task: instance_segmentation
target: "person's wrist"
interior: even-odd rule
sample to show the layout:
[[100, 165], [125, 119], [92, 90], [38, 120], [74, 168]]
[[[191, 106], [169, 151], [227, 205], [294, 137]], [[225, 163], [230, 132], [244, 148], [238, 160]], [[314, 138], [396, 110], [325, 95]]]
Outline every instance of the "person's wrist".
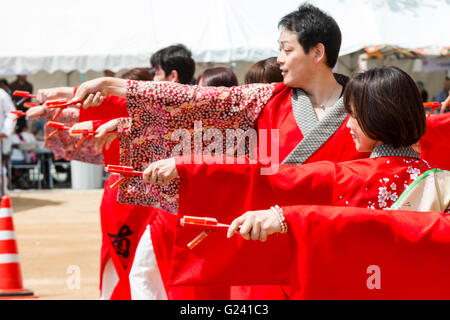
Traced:
[[97, 88], [94, 90], [98, 92], [99, 91], [106, 96], [110, 94], [109, 91], [111, 90], [109, 89], [110, 83], [109, 78], [105, 77], [101, 77], [103, 78], [99, 78], [99, 83], [98, 81]]
[[281, 229], [281, 233], [287, 233], [288, 229], [286, 221], [283, 214], [283, 210], [277, 205], [275, 205], [270, 208], [276, 217]]
[[105, 95], [106, 96], [115, 94], [115, 91], [113, 91], [117, 88], [118, 84], [118, 79], [113, 77], [104, 77], [101, 79], [100, 86], [101, 90]]

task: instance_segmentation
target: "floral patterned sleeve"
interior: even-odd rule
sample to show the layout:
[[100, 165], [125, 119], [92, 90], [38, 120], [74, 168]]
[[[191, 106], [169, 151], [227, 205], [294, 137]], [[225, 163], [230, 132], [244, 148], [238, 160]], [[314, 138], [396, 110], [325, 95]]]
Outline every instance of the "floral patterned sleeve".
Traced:
[[[137, 170], [144, 170], [151, 162], [171, 157], [181, 142], [192, 141], [192, 137], [197, 138], [196, 132], [204, 133], [213, 129], [215, 133], [219, 132], [224, 138], [227, 129], [239, 129], [243, 131], [252, 128], [261, 110], [272, 96], [275, 89], [275, 84], [254, 84], [229, 88], [225, 87], [204, 87], [184, 85], [170, 82], [138, 81], [129, 80], [127, 84], [127, 106], [131, 119], [122, 121], [119, 125], [119, 136], [121, 155], [121, 164], [133, 167]], [[179, 180], [175, 179], [168, 185], [163, 186], [155, 185], [149, 187], [144, 186], [141, 179], [136, 177], [128, 180], [120, 186], [118, 202], [157, 207], [173, 213], [177, 213], [178, 203], [178, 192]], [[210, 139], [203, 138], [201, 142], [203, 149], [212, 143]], [[198, 153], [194, 148], [194, 142], [187, 145], [190, 152]], [[231, 148], [225, 144], [227, 139], [223, 139], [223, 152]]]
[[119, 118], [118, 126], [117, 131], [118, 129], [119, 144], [121, 161], [121, 165], [128, 166], [132, 166], [131, 162], [131, 150], [130, 145], [131, 147], [131, 139], [130, 130], [132, 121], [130, 117]]
[[[49, 128], [45, 125], [45, 148], [52, 150], [56, 159], [75, 160], [100, 165], [104, 165], [104, 160], [102, 150], [97, 150], [92, 140], [88, 139], [82, 142], [80, 146], [76, 147], [76, 144], [80, 138], [72, 137], [70, 136], [68, 131], [62, 130], [55, 135], [49, 138], [49, 134], [55, 130], [54, 128]], [[61, 122], [70, 127], [79, 121], [79, 109], [74, 107], [69, 107], [64, 110], [56, 121]], [[51, 121], [58, 110], [52, 110], [48, 112], [47, 121]]]

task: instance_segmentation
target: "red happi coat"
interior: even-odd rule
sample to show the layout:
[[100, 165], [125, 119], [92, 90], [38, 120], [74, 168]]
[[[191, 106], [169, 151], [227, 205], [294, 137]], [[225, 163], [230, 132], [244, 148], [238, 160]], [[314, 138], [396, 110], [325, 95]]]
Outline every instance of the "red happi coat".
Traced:
[[[253, 126], [259, 129], [279, 129], [279, 161], [289, 159], [288, 163], [309, 163], [322, 160], [328, 160], [337, 162], [367, 157], [367, 155], [356, 152], [353, 142], [346, 127], [347, 118], [342, 118], [342, 113], [338, 115], [339, 120], [331, 125], [335, 131], [330, 132], [318, 126], [319, 130], [303, 131], [303, 124], [299, 129], [298, 116], [294, 115], [292, 101], [293, 90], [281, 84], [226, 88], [198, 88], [171, 83], [139, 82], [129, 81], [127, 91], [128, 107], [132, 118], [132, 122], [123, 122], [121, 126], [122, 164], [132, 166], [138, 169], [143, 169], [151, 162], [169, 156], [174, 144], [169, 142], [173, 130], [183, 128], [187, 129], [192, 133], [194, 120], [203, 120], [203, 129], [216, 128], [222, 130], [226, 128], [248, 128]], [[173, 212], [177, 209], [178, 179], [163, 189], [156, 185], [146, 197], [139, 179], [135, 179], [124, 185], [120, 192], [120, 201], [139, 204], [162, 206]], [[162, 274], [166, 273], [165, 268], [169, 262], [160, 260], [170, 257], [170, 245], [160, 249], [156, 245], [154, 249], [157, 256], [164, 257], [157, 260]], [[152, 239], [158, 239], [162, 236], [161, 225], [151, 227]], [[303, 143], [309, 151], [290, 157], [299, 143]], [[169, 237], [167, 229], [164, 234], [165, 239]], [[151, 203], [145, 203], [149, 198]], [[174, 221], [168, 217], [167, 221]]]
[[427, 116], [427, 125], [425, 135], [421, 138], [420, 143], [421, 157], [433, 164], [443, 169], [450, 170], [450, 113], [445, 113], [443, 114]]
[[[359, 153], [356, 149], [348, 129], [346, 126], [348, 120], [348, 116], [341, 116], [345, 112], [341, 104], [341, 114], [333, 115], [328, 116], [336, 116], [336, 121], [332, 124], [328, 126], [334, 129], [329, 132], [320, 128], [320, 123], [316, 128], [316, 137], [310, 133], [304, 133], [300, 127], [302, 119], [302, 114], [296, 117], [293, 111], [293, 89], [282, 85], [282, 90], [272, 97], [261, 112], [256, 124], [257, 129], [266, 129], [268, 138], [266, 145], [270, 153], [272, 153], [270, 142], [272, 138], [272, 133], [271, 129], [279, 129], [279, 159], [280, 163], [286, 161], [296, 148], [302, 149], [304, 144], [309, 144], [313, 146], [310, 151], [305, 153], [300, 159], [296, 158], [290, 159], [289, 163], [300, 164], [326, 160], [336, 162], [346, 161], [368, 157], [369, 153]], [[250, 287], [232, 287], [231, 294], [231, 299], [283, 299], [287, 298], [285, 290], [283, 290], [278, 286], [252, 286]], [[259, 141], [258, 148], [258, 157], [260, 151], [261, 141]], [[304, 119], [303, 122], [308, 121], [312, 122], [312, 119]], [[306, 111], [313, 109], [305, 106]], [[313, 114], [309, 114], [310, 118], [316, 116]], [[304, 109], [298, 112], [305, 112]], [[346, 83], [341, 81], [343, 85]]]
[[[327, 122], [327, 125], [317, 124], [317, 127], [309, 132], [301, 130], [306, 129], [304, 123], [318, 121], [312, 111], [309, 100], [303, 92], [304, 106], [296, 106], [299, 114], [295, 116], [293, 96], [298, 89], [293, 89], [281, 84], [282, 90], [272, 97], [261, 112], [256, 124], [258, 130], [267, 130], [267, 148], [271, 154], [272, 129], [279, 129], [279, 161], [297, 164], [308, 163], [325, 160], [338, 162], [369, 157], [367, 153], [358, 153], [346, 126], [348, 118], [342, 104], [340, 112], [336, 108], [321, 122]], [[286, 293], [279, 286], [253, 286], [251, 287], [232, 287], [231, 294], [231, 299], [286, 299]], [[302, 151], [300, 157], [289, 157], [296, 152], [296, 148]], [[341, 77], [336, 78], [344, 86], [346, 80]], [[257, 155], [260, 156], [261, 140], [259, 140]], [[310, 146], [309, 152], [303, 152], [304, 145]], [[334, 117], [334, 122], [330, 124], [328, 120]]]
[[[101, 253], [100, 280], [101, 282], [103, 273], [107, 260], [111, 258], [119, 278], [118, 285], [111, 295], [110, 299], [130, 299], [128, 284], [128, 270], [131, 265], [141, 232], [149, 216], [154, 214], [159, 210], [152, 208], [117, 202], [118, 188], [112, 189], [109, 187], [120, 178], [118, 175], [110, 175], [104, 186], [104, 191], [100, 208], [101, 223], [102, 229], [102, 248]], [[79, 122], [93, 120], [94, 130], [98, 129], [99, 126], [115, 118], [128, 117], [128, 113], [126, 107], [126, 99], [114, 96], [108, 96], [103, 104], [98, 107], [85, 109], [81, 109]], [[120, 153], [118, 140], [113, 140], [109, 148], [103, 147], [103, 153], [105, 162], [105, 166], [110, 165], [120, 165]], [[100, 281], [100, 288], [102, 284]]]
[[423, 212], [399, 210], [375, 210], [353, 208], [300, 206], [296, 206], [287, 211], [286, 219], [290, 229], [293, 261], [293, 299], [450, 299], [450, 293], [448, 289], [450, 283], [450, 257], [447, 253], [450, 247], [450, 216], [441, 212]]
[[[216, 128], [221, 130], [241, 128], [246, 129], [251, 128], [261, 109], [270, 97], [275, 89], [273, 85], [250, 85], [243, 88], [221, 88], [193, 87], [167, 82], [151, 82], [129, 81], [127, 91], [127, 105], [132, 121], [121, 121], [118, 128], [121, 148], [121, 164], [133, 167], [137, 170], [144, 170], [147, 165], [154, 161], [170, 157], [173, 149], [177, 142], [171, 138], [175, 131], [179, 129], [185, 129], [192, 133], [194, 126], [194, 121], [198, 120], [202, 121], [203, 129]], [[141, 179], [130, 179], [120, 187], [119, 198], [121, 202], [158, 207], [171, 212], [171, 214], [161, 210], [160, 214], [150, 217], [147, 222], [150, 227], [152, 247], [157, 260], [158, 268], [166, 289], [167, 299], [205, 299], [211, 296], [208, 288], [191, 287], [179, 290], [167, 287], [168, 274], [176, 220], [173, 214], [177, 212], [178, 200], [178, 181], [174, 181], [167, 186], [153, 186], [148, 193], [144, 190]]]
[[[289, 234], [270, 236], [267, 242], [246, 241], [238, 236], [227, 240], [224, 232], [217, 231], [211, 234], [191, 251], [185, 245], [199, 233], [199, 229], [179, 228], [177, 232], [170, 281], [172, 285], [191, 285], [208, 283], [214, 285], [290, 284], [289, 293], [290, 298], [378, 298], [445, 297], [443, 289], [433, 292], [441, 279], [448, 284], [450, 279], [443, 272], [449, 265], [450, 259], [433, 257], [428, 264], [416, 261], [413, 250], [428, 257], [433, 255], [425, 252], [428, 245], [432, 253], [444, 254], [450, 244], [448, 219], [442, 214], [434, 213], [429, 215], [402, 211], [395, 217], [396, 212], [379, 210], [390, 207], [407, 186], [422, 173], [430, 169], [426, 162], [412, 158], [383, 156], [373, 159], [358, 160], [342, 163], [321, 162], [300, 166], [282, 165], [274, 176], [260, 175], [261, 165], [195, 165], [178, 162], [177, 169], [181, 178], [179, 215], [214, 216], [222, 223], [228, 223], [246, 211], [266, 209], [275, 204], [279, 204], [285, 212], [290, 228]], [[372, 255], [374, 264], [387, 271], [383, 291], [370, 291], [362, 280], [369, 278], [366, 272]], [[400, 278], [403, 269], [411, 260], [416, 263], [411, 269], [432, 282], [428, 286], [426, 280], [418, 280], [419, 286], [411, 291], [410, 286], [404, 287], [399, 286], [412, 278], [409, 271], [404, 272], [404, 277]], [[304, 204], [332, 205], [337, 207], [297, 206]], [[376, 251], [373, 255], [362, 252], [365, 244], [366, 250]], [[397, 253], [401, 258], [399, 262], [393, 258]], [[432, 274], [435, 267], [440, 276]], [[430, 230], [431, 225], [440, 226]], [[401, 246], [395, 247], [398, 240]]]
[[[148, 163], [169, 156], [174, 144], [168, 144], [174, 129], [184, 128], [192, 130], [194, 120], [203, 120], [203, 129], [214, 128], [224, 129], [231, 128], [248, 128], [255, 127], [265, 129], [275, 129], [280, 129], [280, 160], [283, 160], [298, 143], [304, 139], [292, 113], [292, 90], [281, 83], [274, 85], [265, 85], [228, 88], [204, 88], [192, 87], [171, 83], [154, 83], [129, 81], [127, 90], [128, 108], [133, 122], [122, 122], [119, 129], [123, 133], [119, 136], [122, 147], [122, 164], [132, 166], [138, 169], [144, 169]], [[366, 157], [368, 154], [358, 153], [345, 125], [347, 120], [345, 115], [325, 140], [317, 144], [317, 151], [307, 158], [306, 162], [321, 160], [342, 161]], [[121, 190], [121, 201], [143, 205], [146, 201], [140, 180], [136, 179], [124, 184]], [[170, 208], [177, 203], [178, 180], [162, 190], [164, 195], [162, 198], [153, 192], [147, 199], [159, 200], [159, 205]], [[162, 241], [154, 241], [154, 248], [158, 261], [162, 276], [165, 279], [169, 262], [162, 260], [171, 256], [171, 246]], [[151, 225], [151, 239], [170, 238], [167, 230], [160, 232], [162, 225]], [[186, 296], [172, 296], [168, 298], [186, 298]], [[151, 132], [158, 129], [158, 136]], [[232, 112], [224, 114], [227, 108]], [[239, 292], [237, 298], [242, 296]], [[174, 221], [168, 217], [168, 221]], [[190, 117], [184, 116], [189, 113]]]
[[[100, 276], [100, 288], [102, 288], [103, 273], [107, 260], [111, 258], [119, 278], [127, 278], [126, 270], [132, 260], [144, 222], [156, 209], [117, 202], [118, 189], [109, 188], [119, 177], [111, 174], [105, 183], [100, 209], [100, 216], [102, 231], [102, 238]], [[52, 138], [48, 138], [48, 134], [51, 130], [47, 128], [46, 146], [58, 155], [68, 160], [77, 160], [95, 164], [114, 165], [120, 165], [120, 156], [119, 143], [117, 139], [113, 141], [107, 150], [104, 146], [101, 154], [94, 146], [92, 140], [85, 140], [78, 148], [74, 148], [77, 138], [72, 137], [66, 132], [62, 131]], [[108, 96], [99, 107], [65, 110], [57, 121], [63, 121], [70, 126], [78, 122], [93, 121], [94, 131], [101, 125], [114, 118], [123, 117], [128, 117], [126, 106], [126, 99], [115, 96]], [[111, 298], [120, 299], [129, 299], [129, 291], [125, 290], [114, 292]]]
[[[271, 141], [271, 129], [279, 129], [279, 162], [283, 162], [286, 158], [305, 137], [305, 134], [300, 129], [293, 112], [292, 97], [293, 89], [280, 83], [279, 85], [281, 89], [277, 94], [272, 97], [261, 112], [256, 123], [256, 129], [267, 129], [268, 141]], [[346, 127], [348, 116], [338, 126], [334, 128], [334, 133], [325, 138], [323, 144], [315, 143], [316, 150], [306, 159], [301, 163], [308, 163], [327, 160], [327, 161], [340, 162], [369, 157], [369, 153], [359, 153], [356, 149], [348, 128]], [[266, 146], [270, 149], [270, 143]], [[307, 140], [311, 140], [310, 136]]]
[[[201, 122], [201, 133], [211, 129], [219, 130], [223, 134], [224, 152], [231, 147], [225, 144], [226, 130], [231, 129], [267, 129], [271, 141], [271, 129], [279, 130], [279, 162], [284, 161], [295, 148], [303, 150], [301, 143], [307, 144], [308, 151], [290, 159], [288, 163], [298, 164], [324, 160], [338, 162], [368, 157], [368, 153], [357, 152], [346, 124], [348, 119], [341, 98], [331, 112], [326, 121], [318, 122], [316, 127], [304, 134], [296, 121], [301, 121], [294, 116], [292, 102], [293, 90], [282, 83], [272, 84], [258, 84], [227, 88], [189, 86], [169, 82], [127, 81], [127, 106], [131, 119], [119, 123], [119, 139], [121, 146], [121, 163], [142, 171], [152, 162], [170, 157], [180, 142], [179, 137], [174, 138], [174, 134], [178, 133], [180, 128], [186, 130], [189, 138], [195, 137], [195, 122]], [[179, 180], [176, 179], [166, 186], [153, 185], [146, 191], [139, 177], [127, 180], [121, 187], [119, 193], [119, 201], [127, 203], [159, 207], [176, 214]], [[191, 140], [186, 150], [198, 154], [194, 147], [195, 141]], [[308, 102], [312, 113], [312, 105], [303, 90], [298, 96]], [[212, 143], [204, 137], [201, 143], [202, 151]], [[315, 115], [310, 114], [307, 120], [318, 121]], [[257, 148], [262, 144], [259, 140]]]

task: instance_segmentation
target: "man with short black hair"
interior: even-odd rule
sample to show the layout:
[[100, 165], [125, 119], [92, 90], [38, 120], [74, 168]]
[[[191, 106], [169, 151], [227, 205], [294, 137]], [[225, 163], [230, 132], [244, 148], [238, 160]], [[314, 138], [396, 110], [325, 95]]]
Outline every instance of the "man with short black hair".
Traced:
[[195, 71], [195, 63], [192, 57], [191, 51], [181, 44], [177, 44], [163, 48], [153, 54], [150, 59], [151, 66], [155, 69], [154, 81], [171, 81], [183, 84], [191, 84]]

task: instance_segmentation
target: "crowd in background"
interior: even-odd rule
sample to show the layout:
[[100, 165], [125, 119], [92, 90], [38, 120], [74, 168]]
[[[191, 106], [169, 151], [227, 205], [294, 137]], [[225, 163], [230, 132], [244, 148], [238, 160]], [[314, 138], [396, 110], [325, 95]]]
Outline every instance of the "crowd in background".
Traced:
[[[44, 140], [44, 133], [45, 119], [32, 120], [28, 119], [24, 116], [16, 116], [9, 112], [15, 110], [25, 112], [29, 109], [24, 105], [28, 102], [31, 102], [31, 98], [24, 98], [20, 96], [13, 95], [14, 91], [25, 91], [33, 94], [33, 84], [27, 80], [27, 75], [21, 74], [10, 84], [6, 79], [0, 79], [0, 89], [2, 97], [1, 109], [2, 119], [2, 158], [4, 182], [4, 189], [3, 193], [7, 193], [9, 189], [28, 189], [38, 187], [37, 181], [32, 181], [29, 169], [35, 166], [35, 170], [39, 170], [35, 175], [35, 180], [40, 179], [40, 174], [45, 167], [48, 171], [48, 159], [52, 156], [51, 152], [47, 152], [47, 155], [43, 157], [45, 163], [42, 163], [38, 168], [38, 153], [43, 150]], [[48, 187], [48, 180], [47, 183], [44, 187]]]

